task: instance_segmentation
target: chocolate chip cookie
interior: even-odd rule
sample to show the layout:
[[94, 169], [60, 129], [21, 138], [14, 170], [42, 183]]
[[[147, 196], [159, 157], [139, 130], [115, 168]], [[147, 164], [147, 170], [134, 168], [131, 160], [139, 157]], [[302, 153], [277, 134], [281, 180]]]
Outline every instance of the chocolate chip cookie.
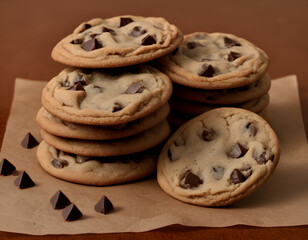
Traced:
[[172, 85], [170, 79], [164, 74], [152, 67], [144, 65], [138, 65], [130, 67], [117, 69], [86, 69], [66, 68], [60, 74], [49, 81], [43, 90], [42, 97], [42, 103], [44, 108], [53, 115], [67, 122], [91, 125], [113, 125], [127, 123], [146, 116], [157, 110], [167, 102], [171, 95], [172, 91]]
[[70, 66], [92, 68], [106, 68], [126, 66], [142, 63], [158, 58], [173, 51], [183, 41], [183, 36], [181, 32], [176, 26], [171, 24], [163, 18], [159, 17], [144, 17], [127, 15], [125, 16], [120, 16], [104, 19], [96, 18], [80, 24], [72, 33], [60, 41], [54, 48], [52, 52], [52, 58], [56, 61]]
[[251, 194], [269, 178], [279, 161], [280, 151], [279, 143], [276, 134], [265, 120], [252, 112], [237, 108], [219, 108], [207, 112], [186, 123], [175, 132], [169, 139], [163, 148], [158, 159], [157, 177], [159, 184], [164, 191], [171, 196], [184, 202], [204, 206], [223, 206], [231, 204]]
[[266, 73], [269, 61], [267, 56], [264, 51], [257, 47], [253, 44], [244, 39], [231, 34], [223, 33], [213, 33], [198, 32], [183, 36], [184, 40], [180, 46], [173, 53], [163, 57], [160, 59], [161, 69], [176, 83], [190, 87], [204, 89], [219, 89], [234, 88], [247, 85], [257, 81]]

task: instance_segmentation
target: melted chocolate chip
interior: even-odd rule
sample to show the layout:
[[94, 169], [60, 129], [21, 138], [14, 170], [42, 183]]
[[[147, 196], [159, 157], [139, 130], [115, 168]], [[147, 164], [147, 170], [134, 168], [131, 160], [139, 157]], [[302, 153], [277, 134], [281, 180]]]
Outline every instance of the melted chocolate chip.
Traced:
[[143, 30], [140, 26], [135, 26], [132, 31], [131, 31], [129, 35], [134, 37], [138, 37], [146, 33], [147, 32], [144, 28]]
[[213, 141], [216, 137], [216, 132], [215, 134], [214, 130], [210, 129], [210, 130], [205, 129], [202, 133], [202, 136], [201, 136], [204, 141], [208, 142]]
[[215, 75], [215, 69], [210, 65], [204, 64], [202, 65], [202, 69], [198, 74], [199, 76], [208, 77], [213, 77], [214, 73]]
[[85, 78], [83, 74], [78, 74], [74, 79], [74, 84], [80, 83], [82, 85], [87, 85], [86, 79]]
[[38, 145], [39, 144], [37, 140], [34, 138], [30, 132], [28, 132], [22, 141], [21, 145], [25, 148], [26, 148], [30, 149]]
[[78, 82], [79, 83], [75, 84], [71, 87], [66, 90], [80, 91], [85, 91], [85, 90], [82, 85]]
[[188, 42], [187, 45], [188, 50], [189, 49], [193, 49], [197, 47], [202, 46], [200, 43], [196, 42]]
[[156, 41], [154, 37], [150, 35], [148, 35], [146, 36], [142, 39], [142, 41], [141, 45], [147, 46], [145, 45], [151, 45], [156, 44]]
[[105, 196], [103, 195], [101, 199], [99, 201], [94, 207], [95, 211], [99, 212], [100, 213], [107, 214], [113, 210], [113, 205], [111, 201]]
[[234, 40], [227, 37], [224, 37], [224, 43], [226, 47], [241, 46], [241, 44]]
[[87, 41], [82, 43], [81, 47], [86, 51], [90, 51], [101, 48], [103, 47], [101, 43], [99, 42], [98, 41], [96, 38], [92, 38], [94, 39], [91, 39]]
[[241, 56], [239, 53], [231, 51], [229, 54], [227, 60], [228, 58], [228, 61], [232, 62], [233, 61]]
[[113, 30], [109, 28], [105, 27], [103, 27], [102, 30], [103, 33], [108, 32], [112, 35], [116, 35], [116, 32]]
[[182, 179], [181, 183], [181, 187], [184, 188], [195, 188], [199, 186], [201, 184], [203, 184], [203, 180], [201, 179], [196, 175], [189, 170], [190, 171], [187, 171]]
[[51, 164], [56, 168], [63, 168], [69, 165], [68, 161], [63, 159], [55, 158], [53, 160], [52, 158]]
[[83, 43], [83, 39], [79, 38], [80, 39], [75, 39], [71, 41], [71, 44], [82, 44]]
[[229, 152], [229, 157], [232, 158], [240, 158], [242, 157], [247, 153], [248, 149], [247, 149], [242, 145], [239, 143], [235, 143], [237, 144], [234, 144], [232, 149], [230, 153]]
[[256, 135], [258, 131], [257, 127], [253, 124], [251, 123], [249, 123], [246, 125], [246, 129], [250, 132], [252, 136], [256, 136]]
[[119, 103], [116, 102], [115, 104], [114, 102], [114, 106], [112, 112], [117, 112], [123, 109], [123, 106]]
[[31, 187], [35, 185], [35, 184], [28, 174], [24, 171], [22, 171], [15, 180], [14, 183], [17, 186], [21, 189], [23, 189]]
[[16, 170], [16, 167], [6, 159], [4, 157], [0, 163], [0, 175], [6, 176], [9, 175]]
[[122, 27], [134, 21], [130, 18], [122, 18], [121, 16], [120, 21], [120, 27]]
[[230, 175], [230, 181], [232, 184], [236, 184], [244, 182], [246, 179], [244, 175], [237, 169], [234, 169]]
[[127, 94], [131, 94], [142, 93], [144, 89], [144, 86], [138, 83], [133, 82], [127, 89], [125, 92]]
[[65, 196], [67, 195], [63, 194], [60, 190], [56, 192], [50, 200], [50, 202], [53, 208], [56, 209], [62, 209], [69, 205], [72, 202]]
[[66, 207], [62, 212], [62, 215], [66, 222], [67, 221], [73, 221], [78, 219], [83, 216], [79, 209], [72, 203]]
[[216, 167], [212, 167], [212, 170], [211, 171], [214, 176], [215, 179], [218, 180], [222, 179], [223, 178], [225, 169], [222, 167], [218, 166]]

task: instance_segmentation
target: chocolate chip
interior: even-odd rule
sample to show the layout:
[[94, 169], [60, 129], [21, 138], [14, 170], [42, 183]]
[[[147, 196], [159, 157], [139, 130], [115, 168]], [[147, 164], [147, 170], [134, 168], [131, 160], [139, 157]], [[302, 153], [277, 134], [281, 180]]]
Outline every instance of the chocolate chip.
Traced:
[[10, 174], [16, 170], [15, 166], [6, 159], [5, 158], [1, 160], [0, 165], [0, 175], [6, 176]]
[[144, 28], [143, 30], [140, 26], [135, 26], [132, 31], [131, 31], [129, 35], [134, 37], [138, 37], [146, 33], [147, 32]]
[[229, 152], [229, 157], [232, 158], [240, 158], [244, 156], [248, 150], [249, 149], [247, 149], [239, 143], [235, 143], [237, 144], [234, 144], [230, 153]]
[[114, 102], [114, 106], [112, 112], [117, 112], [123, 109], [123, 106], [119, 103], [116, 102], [115, 104]]
[[37, 140], [34, 138], [30, 132], [28, 132], [22, 141], [21, 145], [25, 148], [26, 148], [30, 149], [38, 145], [39, 144]]
[[265, 164], [270, 160], [273, 161], [274, 157], [274, 155], [267, 154], [267, 151], [265, 151], [260, 154], [260, 155], [256, 152], [254, 152], [254, 156], [253, 156], [254, 158], [260, 165]]
[[79, 38], [80, 39], [75, 39], [71, 41], [71, 44], [82, 44], [83, 43], [83, 39]]
[[91, 39], [87, 41], [82, 43], [81, 47], [86, 51], [90, 51], [101, 48], [103, 47], [101, 43], [99, 42], [98, 41], [96, 38], [92, 38], [94, 39]]
[[122, 27], [134, 21], [130, 18], [125, 18], [121, 17], [120, 20], [120, 27]]
[[193, 49], [200, 46], [204, 46], [197, 42], [188, 42], [187, 45], [188, 50], [189, 49]]
[[204, 64], [202, 65], [202, 69], [198, 74], [199, 76], [208, 77], [213, 77], [214, 73], [215, 75], [215, 69], [210, 65]]
[[125, 92], [127, 94], [131, 94], [142, 93], [144, 89], [144, 86], [138, 83], [133, 82], [127, 89]]
[[56, 168], [63, 168], [69, 165], [68, 161], [63, 159], [55, 158], [53, 160], [52, 158], [51, 164]]
[[195, 188], [199, 186], [201, 184], [203, 184], [203, 180], [201, 179], [196, 175], [189, 170], [190, 171], [187, 171], [182, 179], [181, 183], [181, 187], [184, 188]]
[[253, 124], [252, 123], [248, 123], [246, 126], [246, 130], [247, 128], [248, 130], [251, 134], [252, 136], [256, 136], [256, 135], [258, 131], [257, 127]]
[[78, 219], [83, 216], [79, 209], [72, 203], [66, 207], [62, 212], [62, 215], [66, 222], [67, 221], [73, 221]]
[[229, 54], [227, 60], [228, 58], [228, 61], [232, 62], [233, 61], [241, 56], [239, 53], [231, 51]]
[[214, 176], [215, 179], [218, 180], [222, 179], [223, 178], [225, 169], [222, 167], [218, 166], [216, 167], [212, 167], [212, 170], [211, 171]]
[[100, 213], [107, 214], [113, 210], [113, 205], [109, 199], [105, 196], [103, 195], [101, 199], [97, 203], [94, 207], [95, 211], [99, 212]]
[[80, 91], [85, 91], [85, 90], [82, 85], [78, 82], [79, 83], [75, 84], [71, 87], [66, 90]]
[[109, 28], [105, 27], [103, 27], [102, 30], [103, 33], [108, 32], [112, 35], [116, 35], [116, 32], [113, 30]]
[[202, 133], [202, 136], [201, 136], [204, 141], [208, 142], [213, 141], [216, 137], [216, 132], [215, 134], [214, 130], [210, 129], [210, 130], [205, 129]]
[[56, 209], [62, 209], [69, 205], [71, 202], [66, 196], [66, 195], [61, 192], [63, 191], [58, 190], [53, 196], [50, 200], [50, 202], [53, 208]]
[[142, 39], [142, 41], [141, 45], [147, 46], [145, 45], [151, 45], [156, 44], [156, 41], [154, 37], [150, 35], [148, 35], [146, 36]]
[[14, 183], [17, 186], [21, 189], [22, 189], [28, 188], [33, 186], [36, 184], [33, 181], [25, 171], [22, 171], [15, 180]]
[[233, 184], [237, 184], [245, 181], [246, 179], [244, 175], [237, 169], [234, 169], [230, 175], [230, 182]]
[[85, 24], [84, 25], [82, 31], [82, 32], [92, 27], [92, 25], [87, 23]]
[[87, 85], [86, 79], [85, 79], [84, 75], [79, 73], [74, 79], [74, 84], [80, 83], [82, 85]]
[[241, 44], [234, 40], [227, 37], [224, 37], [224, 43], [226, 47], [241, 46]]

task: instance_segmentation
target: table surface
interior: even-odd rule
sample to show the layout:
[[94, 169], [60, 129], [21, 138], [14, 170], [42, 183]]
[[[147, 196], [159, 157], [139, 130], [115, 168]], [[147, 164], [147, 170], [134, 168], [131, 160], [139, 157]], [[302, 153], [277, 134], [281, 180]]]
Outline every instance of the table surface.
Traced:
[[[128, 14], [144, 16], [161, 16], [179, 27], [184, 34], [198, 31], [231, 33], [249, 40], [267, 52], [270, 58], [269, 73], [273, 79], [294, 73], [298, 76], [301, 104], [306, 133], [308, 128], [308, 83], [305, 78], [308, 74], [307, 62], [308, 44], [308, 29], [305, 25], [308, 21], [308, 0], [302, 0], [260, 0], [256, 1], [238, 0], [231, 1], [223, 0], [210, 1], [198, 0], [185, 1], [181, 0], [170, 1], [162, 0], [148, 1], [128, 0], [91, 0], [87, 1], [77, 0], [55, 0], [51, 1], [31, 0], [0, 0], [0, 51], [1, 55], [0, 64], [2, 75], [0, 79], [0, 145], [1, 145], [12, 100], [15, 78], [19, 77], [38, 80], [49, 80], [59, 72], [64, 66], [52, 61], [50, 53], [54, 45], [61, 39], [68, 34], [80, 23], [95, 17], [105, 18], [120, 15]], [[246, 226], [236, 226], [224, 228], [194, 228], [175, 225], [144, 233], [94, 234], [74, 236], [74, 239], [133, 239], [185, 239], [189, 238], [198, 239], [248, 239], [252, 236], [256, 239], [303, 239], [308, 237], [308, 226], [277, 227], [261, 228]], [[64, 235], [58, 236], [38, 237], [0, 231], [0, 239], [70, 239], [73, 237]]]

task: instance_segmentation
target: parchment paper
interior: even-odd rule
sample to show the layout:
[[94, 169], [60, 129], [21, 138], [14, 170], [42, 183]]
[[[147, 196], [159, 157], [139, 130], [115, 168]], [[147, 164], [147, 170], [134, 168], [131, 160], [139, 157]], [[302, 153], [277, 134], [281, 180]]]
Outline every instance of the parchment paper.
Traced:
[[[37, 235], [52, 234], [107, 233], [116, 232], [133, 232], [146, 231], [173, 224], [179, 224], [190, 226], [222, 227], [240, 224], [268, 227], [273, 226], [287, 226], [308, 224], [308, 148], [301, 115], [296, 76], [288, 76], [273, 81], [270, 93], [270, 123], [278, 135], [282, 149], [280, 162], [274, 173], [266, 184], [246, 199], [242, 200], [230, 207], [222, 208], [208, 208], [189, 205], [178, 201], [165, 194], [159, 187], [154, 176], [145, 180], [123, 185], [101, 187], [85, 186], [67, 182], [54, 178], [43, 171], [38, 164], [36, 158], [36, 149], [24, 149], [20, 144], [25, 134], [29, 131], [40, 141], [39, 128], [35, 121], [36, 113], [41, 105], [40, 99], [41, 91], [46, 82], [17, 79], [13, 103], [2, 147], [1, 158], [5, 157], [15, 165], [18, 171], [25, 170], [36, 183], [35, 187], [21, 190], [13, 184], [16, 176], [0, 176], [0, 230]], [[73, 222], [65, 222], [62, 217], [61, 210], [52, 209], [49, 200], [55, 192], [60, 189], [73, 201], [84, 215], [81, 219]], [[100, 214], [94, 211], [94, 206], [103, 194], [107, 195], [115, 206], [115, 211], [107, 215]]]

